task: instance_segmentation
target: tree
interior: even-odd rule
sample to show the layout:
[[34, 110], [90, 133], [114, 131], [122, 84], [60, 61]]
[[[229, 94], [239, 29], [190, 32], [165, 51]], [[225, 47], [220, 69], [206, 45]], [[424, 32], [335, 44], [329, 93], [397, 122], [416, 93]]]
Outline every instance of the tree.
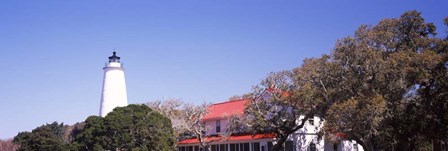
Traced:
[[177, 99], [166, 99], [168, 100], [163, 100], [151, 101], [145, 104], [147, 105], [147, 106], [165, 116], [169, 118], [171, 121], [174, 133], [175, 138], [179, 141], [180, 140], [191, 137], [191, 136], [187, 130], [188, 129], [186, 123], [188, 119], [187, 120], [185, 116], [183, 116], [183, 108], [185, 105], [183, 102]]
[[64, 132], [65, 126], [63, 123], [59, 124], [56, 122], [52, 122], [54, 123], [43, 125], [32, 130], [32, 132], [20, 132], [16, 137], [15, 135], [13, 142], [18, 145], [21, 146], [17, 149], [20, 151], [41, 150], [67, 150], [68, 148], [68, 143], [64, 141]]
[[325, 124], [326, 131], [331, 135], [332, 134], [337, 136], [337, 142], [341, 139], [345, 139], [354, 140], [359, 143], [367, 150], [372, 150], [374, 147], [373, 141], [374, 142], [375, 135], [379, 135], [379, 128], [382, 121], [384, 117], [384, 113], [386, 109], [386, 103], [384, 99], [380, 96], [374, 96], [373, 98], [359, 99], [352, 98], [346, 101], [337, 103], [332, 106], [327, 113]]
[[203, 118], [208, 112], [210, 104], [205, 103], [198, 105], [190, 104], [186, 104], [176, 99], [168, 99], [170, 100], [156, 101], [148, 102], [147, 104], [149, 107], [170, 118], [173, 124], [173, 128], [175, 131], [177, 141], [181, 141], [185, 139], [193, 138], [198, 139], [200, 145], [207, 151], [211, 150], [210, 145], [213, 142], [226, 140], [229, 136], [235, 133], [244, 131], [244, 124], [242, 124], [242, 116], [235, 116], [229, 117], [229, 123], [224, 129], [227, 130], [219, 134], [220, 139], [207, 139], [211, 136], [205, 133], [211, 128], [205, 125]]
[[329, 99], [331, 96], [332, 92], [327, 91], [323, 82], [330, 84], [333, 79], [328, 77], [326, 74], [317, 72], [318, 71], [328, 71], [328, 73], [332, 73], [326, 65], [327, 63], [327, 57], [326, 56], [316, 59], [306, 59], [301, 67], [296, 68], [292, 71], [284, 71], [276, 73], [272, 73], [259, 85], [255, 87], [253, 92], [255, 100], [250, 104], [245, 111], [245, 115], [249, 122], [248, 122], [251, 129], [256, 133], [275, 133], [277, 138], [275, 144], [272, 149], [274, 151], [280, 150], [282, 146], [290, 135], [303, 127], [309, 118], [314, 118], [315, 115], [320, 116], [328, 107]]
[[418, 147], [419, 143], [431, 141], [432, 138], [441, 138], [441, 136], [434, 136], [429, 132], [442, 130], [446, 116], [445, 112], [447, 108], [446, 97], [442, 96], [446, 93], [446, 44], [440, 39], [435, 37], [435, 26], [431, 23], [425, 23], [419, 12], [415, 11], [409, 11], [395, 19], [384, 19], [374, 26], [361, 26], [355, 33], [354, 37], [348, 37], [338, 41], [329, 61], [332, 67], [340, 71], [342, 79], [338, 79], [339, 86], [333, 87], [327, 87], [327, 89], [342, 94], [333, 98], [334, 103], [327, 114], [326, 128], [327, 132], [341, 132], [347, 135], [347, 139], [356, 140], [367, 150], [381, 149], [402, 150], [413, 150]]
[[170, 120], [166, 117], [151, 109], [145, 105], [129, 105], [126, 107], [117, 107], [105, 117], [91, 116], [87, 118], [83, 127], [80, 133], [74, 135], [74, 140], [72, 143], [72, 148], [76, 148], [78, 150], [152, 150], [169, 151], [174, 150], [174, 145], [175, 141], [173, 136], [173, 132]]
[[183, 113], [184, 118], [185, 116], [187, 130], [193, 137], [198, 139], [199, 143], [201, 146], [206, 151], [211, 151], [210, 144], [213, 141], [207, 141], [206, 139], [207, 135], [206, 133], [208, 129], [202, 119], [208, 112], [208, 108], [210, 105], [206, 103], [201, 104], [203, 105], [199, 105], [197, 106], [192, 104], [188, 104], [184, 106]]
[[107, 146], [106, 128], [104, 124], [104, 118], [97, 116], [89, 116], [85, 121], [81, 123], [75, 124], [73, 129], [70, 133], [74, 139], [71, 143], [71, 147], [76, 149], [77, 150], [87, 151], [88, 150], [104, 150], [103, 146]]
[[17, 150], [19, 146], [13, 143], [13, 140], [11, 139], [1, 140], [0, 138], [0, 150], [3, 151], [13, 151]]
[[[354, 36], [339, 40], [331, 54], [316, 58], [306, 59], [302, 65], [292, 70], [272, 74], [258, 85], [254, 92], [255, 96], [260, 96], [267, 91], [271, 92], [268, 98], [263, 96], [252, 103], [245, 113], [252, 119], [251, 126], [258, 132], [273, 132], [277, 134], [277, 145], [273, 149], [278, 149], [290, 134], [301, 128], [307, 118], [317, 115], [326, 120], [324, 130], [327, 135], [342, 134], [346, 139], [355, 140], [363, 146], [365, 150], [387, 149], [396, 150], [413, 150], [435, 139], [446, 140], [448, 117], [447, 86], [448, 50], [447, 38], [436, 38], [435, 27], [432, 23], [425, 23], [419, 12], [415, 11], [409, 11], [395, 19], [384, 19], [374, 26], [363, 25], [355, 32]], [[448, 24], [448, 18], [444, 20]]]
[[129, 150], [133, 149], [144, 150], [158, 150], [160, 151], [173, 150], [175, 141], [173, 135], [172, 125], [169, 119], [155, 111], [151, 110], [147, 105], [129, 105], [126, 107], [116, 107], [113, 112], [109, 113], [105, 118], [104, 123], [107, 131], [106, 136], [110, 142], [105, 148], [110, 150], [115, 149], [122, 149]]
[[177, 141], [179, 141], [190, 138], [197, 138], [202, 148], [203, 148], [207, 151], [211, 150], [210, 149], [210, 145], [211, 141], [206, 140], [207, 137], [206, 132], [208, 129], [202, 119], [207, 113], [210, 105], [206, 103], [199, 105], [189, 104], [185, 104], [178, 100], [166, 100], [164, 101], [160, 101], [148, 102], [147, 105], [153, 109], [170, 118], [173, 123], [175, 123], [172, 128], [176, 131]]
[[[416, 64], [418, 68], [428, 69], [421, 71], [415, 71], [420, 72], [424, 73], [414, 79], [415, 83], [417, 83], [416, 92], [413, 100], [421, 102], [423, 110], [419, 113], [423, 114], [420, 119], [425, 121], [424, 123], [425, 130], [429, 130], [433, 132], [425, 135], [428, 139], [448, 141], [448, 115], [446, 111], [448, 110], [448, 62], [448, 30], [446, 30], [447, 36], [443, 39], [439, 38], [433, 39], [432, 44], [431, 42], [432, 47], [431, 51], [419, 55], [417, 59], [420, 62], [424, 61], [424, 63]], [[446, 17], [443, 22], [448, 26], [448, 17]]]

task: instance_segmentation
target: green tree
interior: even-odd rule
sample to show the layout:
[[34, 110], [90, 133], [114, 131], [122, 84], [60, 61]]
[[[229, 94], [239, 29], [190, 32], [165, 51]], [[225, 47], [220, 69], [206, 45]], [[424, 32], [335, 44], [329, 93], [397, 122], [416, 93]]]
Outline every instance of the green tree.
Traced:
[[[340, 85], [335, 87], [327, 87], [327, 89], [342, 94], [334, 98], [334, 102], [326, 116], [327, 120], [325, 129], [329, 132], [341, 132], [346, 134], [347, 139], [356, 140], [367, 150], [381, 149], [402, 150], [414, 150], [420, 145], [435, 138], [443, 138], [439, 134], [443, 134], [446, 116], [447, 103], [445, 94], [447, 89], [446, 81], [447, 67], [446, 42], [439, 38], [435, 37], [435, 26], [431, 23], [425, 23], [419, 12], [415, 11], [405, 12], [400, 18], [382, 20], [376, 26], [361, 26], [355, 33], [354, 37], [348, 37], [338, 41], [335, 48], [330, 56], [330, 63], [334, 68], [339, 70], [342, 79], [338, 79]], [[439, 136], [434, 136], [433, 131], [438, 131]]]
[[[302, 127], [307, 118], [317, 115], [326, 120], [324, 130], [327, 135], [342, 134], [345, 139], [355, 140], [362, 145], [365, 150], [385, 149], [390, 150], [414, 150], [425, 146], [434, 139], [447, 140], [448, 107], [447, 96], [448, 91], [447, 77], [448, 57], [447, 52], [448, 44], [447, 39], [436, 38], [435, 27], [432, 23], [426, 23], [418, 11], [410, 11], [405, 13], [398, 18], [381, 20], [377, 25], [371, 26], [362, 25], [352, 36], [339, 40], [331, 54], [316, 58], [306, 59], [302, 65], [290, 71], [281, 72], [272, 74], [259, 85], [254, 92], [256, 97], [264, 98], [263, 93], [269, 89], [271, 94], [267, 99], [257, 99], [246, 109], [246, 114], [251, 120], [250, 124], [256, 132], [273, 132], [277, 134], [277, 142], [278, 146], [274, 146], [274, 150], [279, 148], [289, 135]], [[448, 19], [444, 20], [448, 23]]]
[[145, 105], [129, 105], [126, 107], [117, 107], [104, 118], [96, 116], [92, 116], [86, 119], [84, 128], [79, 134], [75, 134], [75, 139], [71, 147], [80, 150], [143, 150], [166, 151], [174, 150], [175, 142], [171, 122], [168, 118], [151, 109]]
[[74, 129], [71, 131], [71, 135], [75, 138], [74, 139], [71, 144], [72, 149], [77, 150], [103, 150], [105, 149], [101, 146], [106, 146], [107, 142], [106, 133], [106, 129], [104, 123], [104, 118], [97, 116], [89, 116], [83, 123], [79, 123], [74, 125]]
[[15, 135], [13, 142], [18, 145], [21, 146], [17, 149], [20, 151], [34, 151], [57, 150], [68, 150], [68, 143], [64, 141], [64, 133], [65, 127], [63, 123], [59, 124], [56, 122], [52, 122], [54, 123], [43, 125], [32, 130], [32, 132], [20, 132], [16, 137]]

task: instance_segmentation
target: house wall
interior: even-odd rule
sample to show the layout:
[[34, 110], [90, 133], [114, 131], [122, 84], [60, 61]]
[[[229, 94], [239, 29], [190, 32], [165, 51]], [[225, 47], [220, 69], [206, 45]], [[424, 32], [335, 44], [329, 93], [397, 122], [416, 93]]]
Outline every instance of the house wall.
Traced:
[[[337, 143], [337, 151], [364, 151], [361, 145], [360, 145], [354, 141], [342, 140]], [[325, 141], [325, 145], [324, 150], [327, 151], [334, 151], [334, 143], [327, 141]]]
[[316, 147], [316, 150], [320, 151], [324, 150], [325, 143], [323, 139], [319, 139], [317, 134], [305, 133], [296, 133], [291, 136], [290, 136], [289, 140], [293, 141], [295, 148], [296, 151], [305, 151], [310, 150], [310, 147], [311, 143], [314, 143]]
[[[294, 145], [295, 149], [294, 151], [306, 151], [310, 150], [310, 144], [313, 143], [316, 145], [316, 151], [334, 151], [334, 144], [330, 142], [325, 141], [325, 137], [319, 138], [317, 134], [323, 126], [324, 121], [317, 116], [313, 118], [313, 125], [310, 120], [307, 120], [303, 128], [300, 129], [293, 134], [288, 138], [288, 141], [292, 141]], [[337, 145], [337, 151], [355, 151], [354, 143], [358, 147], [358, 151], [363, 151], [362, 147], [354, 141], [340, 141]], [[272, 142], [272, 139], [265, 140], [255, 140], [237, 141], [215, 142], [211, 144], [226, 144], [243, 143], [247, 143], [260, 142], [260, 151], [263, 146], [267, 149], [267, 142]], [[211, 120], [206, 120], [205, 122], [207, 131], [206, 134], [211, 135], [217, 134], [216, 131], [216, 118]], [[229, 120], [227, 119], [221, 119], [221, 132], [225, 132], [228, 126]], [[301, 116], [298, 121], [299, 123], [305, 116]], [[190, 146], [188, 145], [179, 145], [182, 146]]]
[[[213, 119], [215, 120], [207, 120], [205, 121], [206, 129], [206, 135], [213, 135], [217, 134], [216, 131], [216, 120], [219, 120], [217, 119]], [[221, 133], [227, 132], [226, 131], [226, 130], [228, 127], [229, 119], [218, 119], [220, 120], [221, 124]]]
[[363, 149], [361, 145], [357, 143], [355, 142], [357, 141], [352, 141], [344, 140], [346, 141], [342, 141], [341, 145], [342, 144], [341, 148], [342, 146], [342, 151], [363, 151]]
[[[317, 134], [320, 130], [323, 125], [323, 124], [322, 120], [318, 117], [316, 116], [312, 118], [314, 120], [307, 120], [303, 128], [302, 128], [298, 130], [291, 136], [287, 139], [294, 142], [296, 151], [305, 151], [310, 149], [311, 142], [312, 144], [313, 142], [316, 146], [316, 150], [320, 151], [324, 149], [325, 143], [323, 139], [319, 139]], [[305, 116], [301, 116], [298, 120], [297, 122], [301, 122], [301, 121], [304, 117]]]

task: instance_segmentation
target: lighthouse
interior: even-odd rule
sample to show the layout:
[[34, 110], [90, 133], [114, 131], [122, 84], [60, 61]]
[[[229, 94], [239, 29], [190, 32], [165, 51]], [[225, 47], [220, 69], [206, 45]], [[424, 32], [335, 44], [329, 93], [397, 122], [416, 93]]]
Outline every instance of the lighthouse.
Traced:
[[128, 105], [127, 100], [127, 96], [125, 80], [123, 64], [120, 61], [120, 57], [117, 56], [115, 50], [112, 56], [108, 57], [109, 61], [105, 63], [104, 71], [104, 75], [102, 91], [100, 109], [100, 116], [104, 117], [116, 107], [122, 107]]

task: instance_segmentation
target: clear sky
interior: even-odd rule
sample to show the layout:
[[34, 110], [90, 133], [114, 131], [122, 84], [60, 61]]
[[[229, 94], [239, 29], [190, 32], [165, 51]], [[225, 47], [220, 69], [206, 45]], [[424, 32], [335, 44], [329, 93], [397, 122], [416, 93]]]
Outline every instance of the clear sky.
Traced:
[[252, 86], [257, 84], [270, 72], [291, 69], [300, 65], [303, 59], [309, 57], [317, 57], [331, 51], [337, 39], [351, 35], [362, 24], [372, 25], [384, 18], [399, 17], [403, 12], [414, 9], [422, 12], [424, 18], [429, 22], [434, 22], [438, 27], [438, 32], [442, 37], [446, 29], [441, 20], [448, 15], [448, 2], [440, 0], [373, 0], [369, 1], [351, 0], [322, 0], [318, 1], [286, 0], [143, 0], [79, 0], [75, 1], [45, 0], [34, 1], [14, 0], [1, 0], [0, 5], [0, 138], [11, 138], [21, 131], [29, 131], [38, 126], [55, 121], [71, 124], [82, 121], [90, 115], [98, 115], [103, 74], [102, 67], [115, 48], [124, 63], [129, 103], [143, 103], [164, 98], [176, 98], [193, 103], [226, 101], [231, 96], [250, 92]]

